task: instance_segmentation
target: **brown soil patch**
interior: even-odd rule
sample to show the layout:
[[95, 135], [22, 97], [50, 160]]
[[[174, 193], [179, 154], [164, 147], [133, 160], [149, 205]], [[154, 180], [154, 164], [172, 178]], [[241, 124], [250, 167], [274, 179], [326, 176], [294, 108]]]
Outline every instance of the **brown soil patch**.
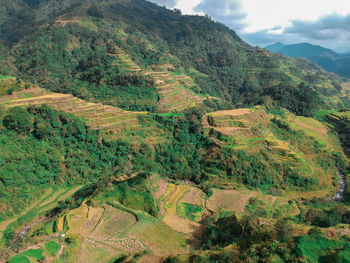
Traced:
[[163, 196], [167, 189], [168, 183], [167, 184], [164, 180], [160, 179], [162, 180], [159, 180], [158, 188], [156, 192], [153, 193], [153, 196], [158, 199]]
[[200, 190], [197, 188], [191, 187], [190, 190], [184, 197], [181, 201], [181, 202], [196, 205], [201, 206], [202, 204], [203, 199], [205, 198], [205, 194]]
[[187, 234], [192, 234], [197, 233], [200, 231], [201, 227], [201, 225], [197, 223], [191, 221], [187, 219], [184, 219], [174, 215], [166, 215], [163, 220], [163, 222], [173, 229], [179, 232]]
[[159, 263], [163, 262], [164, 258], [164, 256], [156, 255], [147, 255], [143, 256], [140, 260], [139, 258], [138, 263]]
[[210, 115], [215, 116], [240, 116], [248, 114], [252, 113], [251, 112], [251, 110], [247, 108], [242, 108], [240, 109], [228, 110], [218, 111], [211, 113], [210, 114]]
[[212, 211], [216, 212], [220, 208], [231, 211], [238, 212], [243, 212], [245, 211], [245, 207], [248, 201], [251, 197], [253, 197], [257, 196], [257, 192], [250, 191], [246, 193], [241, 192], [234, 190], [225, 190], [213, 189], [213, 194], [209, 199], [207, 202], [207, 208]]

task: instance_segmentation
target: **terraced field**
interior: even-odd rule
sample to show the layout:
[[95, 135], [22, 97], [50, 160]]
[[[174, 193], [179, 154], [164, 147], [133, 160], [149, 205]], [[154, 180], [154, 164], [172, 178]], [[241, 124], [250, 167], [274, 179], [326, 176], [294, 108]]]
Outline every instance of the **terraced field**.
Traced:
[[212, 130], [222, 135], [222, 140], [218, 141], [217, 142], [228, 147], [234, 147], [232, 148], [252, 151], [256, 148], [269, 137], [270, 133], [268, 129], [266, 129], [269, 122], [272, 117], [267, 114], [264, 110], [259, 107], [252, 109], [244, 108], [240, 109], [220, 111], [206, 114], [203, 118], [202, 124], [206, 132], [210, 132]]
[[[205, 132], [217, 145], [237, 151], [243, 151], [249, 155], [253, 155], [259, 154], [263, 151], [269, 152], [269, 158], [280, 165], [287, 165], [292, 169], [299, 172], [304, 176], [317, 177], [319, 188], [312, 191], [307, 191], [308, 195], [301, 191], [286, 193], [285, 194], [291, 197], [299, 195], [307, 198], [318, 197], [323, 198], [333, 193], [335, 188], [334, 183], [329, 171], [322, 170], [316, 162], [317, 155], [296, 142], [298, 135], [294, 132], [299, 132], [301, 136], [307, 136], [311, 142], [311, 136], [321, 145], [336, 152], [342, 152], [342, 148], [335, 134], [330, 133], [328, 127], [314, 119], [295, 115], [285, 111], [283, 118], [268, 114], [261, 106], [257, 106], [251, 109], [240, 109], [224, 111], [218, 111], [204, 115], [202, 122]], [[221, 181], [218, 176], [212, 175], [209, 180], [213, 183], [223, 185], [227, 187], [238, 187], [229, 182]], [[281, 135], [280, 131], [277, 124], [278, 120], [288, 126], [290, 130], [291, 135]], [[276, 117], [277, 120], [271, 121]]]
[[73, 187], [63, 188], [52, 189], [48, 189], [46, 193], [29, 207], [24, 211], [21, 214], [17, 215], [10, 219], [0, 223], [0, 241], [3, 233], [9, 225], [16, 222], [19, 218], [24, 217], [30, 213], [38, 214], [43, 214], [57, 206], [58, 202], [63, 201], [70, 197], [79, 190], [83, 186], [77, 186]]
[[35, 88], [13, 93], [14, 95], [1, 97], [0, 104], [8, 108], [19, 106], [39, 105], [46, 104], [60, 111], [64, 111], [86, 120], [88, 125], [93, 129], [97, 129], [101, 130], [112, 139], [117, 139], [123, 137], [129, 136], [136, 133], [142, 129], [138, 120], [138, 116], [147, 114], [147, 112], [136, 112], [126, 111], [119, 108], [101, 104], [88, 102], [73, 96], [74, 95], [49, 92], [38, 88]]
[[[45, 213], [56, 207], [60, 201], [64, 201], [73, 196], [83, 186], [77, 185], [79, 186], [59, 188], [48, 189], [46, 193], [39, 199], [35, 202], [28, 208], [20, 214], [6, 221], [3, 221], [0, 225], [0, 242], [4, 241], [2, 238], [4, 232], [12, 229], [16, 229], [16, 234], [18, 237], [22, 235], [25, 236], [28, 231], [32, 228], [35, 228], [37, 224], [40, 224]], [[2, 250], [0, 250], [0, 255], [12, 254], [14, 251], [9, 250], [9, 248], [5, 248]], [[21, 255], [20, 258], [22, 258], [26, 255]], [[34, 248], [40, 248], [37, 246], [41, 244], [39, 244]], [[29, 261], [32, 262], [37, 262], [35, 261]], [[26, 227], [23, 225], [26, 224]], [[13, 228], [11, 227], [16, 226]]]
[[176, 232], [170, 228], [160, 220], [150, 216], [143, 212], [129, 209], [116, 202], [112, 202], [109, 204], [104, 204], [102, 207], [96, 208], [84, 204], [80, 207], [71, 211], [65, 216], [67, 221], [68, 227], [67, 236], [78, 236], [79, 244], [79, 250], [77, 258], [78, 262], [108, 262], [113, 258], [124, 253], [135, 253], [150, 250], [157, 255], [174, 251], [180, 252], [187, 249], [185, 238], [182, 234]]
[[141, 72], [141, 68], [130, 58], [130, 56], [120, 49], [117, 49], [117, 53], [115, 55], [118, 59], [117, 58], [117, 63], [121, 69], [122, 70], [126, 72]]
[[107, 53], [109, 56], [114, 57], [115, 57], [115, 65], [118, 66], [118, 69], [126, 73], [132, 73], [141, 72], [142, 70], [130, 57], [127, 53], [118, 47], [115, 47], [115, 51], [112, 53]]
[[[168, 64], [163, 65], [153, 65], [143, 74], [150, 76], [154, 79], [158, 92], [160, 98], [158, 104], [158, 110], [161, 112], [180, 112], [188, 108], [193, 107], [203, 102], [206, 96], [202, 96], [194, 93], [191, 89], [195, 84], [192, 78], [181, 73], [175, 73], [173, 65]], [[127, 73], [133, 73], [142, 72], [142, 69], [130, 57], [127, 53], [118, 47], [117, 46], [114, 54], [111, 53], [107, 54], [117, 58], [115, 63], [119, 69]]]
[[271, 215], [267, 215], [270, 217], [279, 210], [287, 212], [291, 215], [296, 215], [300, 212], [297, 206], [294, 202], [288, 203], [289, 199], [284, 197], [278, 197], [270, 195], [264, 195], [257, 191], [241, 190], [227, 190], [213, 189], [213, 194], [207, 201], [207, 208], [211, 211], [216, 212], [220, 210], [236, 212], [237, 213], [242, 213], [246, 211], [246, 207], [252, 197], [262, 201], [264, 208]]
[[195, 84], [192, 78], [181, 73], [175, 73], [169, 70], [165, 67], [161, 67], [155, 70], [147, 72], [146, 75], [152, 76], [155, 80], [155, 82], [158, 92], [160, 98], [158, 104], [159, 111], [164, 112], [180, 112], [188, 108], [190, 108], [202, 103], [206, 97], [194, 93], [191, 89]]
[[[160, 180], [160, 186], [162, 189], [163, 194], [158, 198], [161, 200], [160, 215], [165, 223], [173, 229], [179, 232], [186, 233], [184, 234], [199, 235], [201, 228], [199, 222], [201, 221], [204, 209], [203, 205], [204, 195], [199, 189], [185, 185], [180, 185], [168, 184], [164, 185], [164, 181]], [[159, 191], [154, 193], [155, 196], [159, 196]]]

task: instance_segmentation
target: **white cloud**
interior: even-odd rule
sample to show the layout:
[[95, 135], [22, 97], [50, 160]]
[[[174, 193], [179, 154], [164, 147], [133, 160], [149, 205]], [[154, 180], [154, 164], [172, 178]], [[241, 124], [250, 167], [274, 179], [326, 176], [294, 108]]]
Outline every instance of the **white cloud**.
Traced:
[[160, 6], [165, 6], [169, 8], [173, 8], [176, 5], [177, 1], [178, 0], [147, 0], [154, 3]]
[[213, 19], [225, 24], [230, 27], [236, 29], [244, 28], [246, 25], [242, 22], [246, 17], [246, 13], [242, 12], [242, 8], [241, 4], [239, 0], [233, 0], [229, 1], [225, 0], [202, 0], [200, 4], [195, 7], [195, 11], [202, 12], [209, 15], [213, 17]]
[[286, 43], [292, 43], [309, 42], [313, 44], [317, 44], [339, 50], [350, 50], [350, 32], [349, 30], [350, 0], [151, 0], [162, 5], [178, 8], [185, 14], [207, 14], [215, 20], [225, 24], [235, 31], [247, 41], [252, 44], [263, 46], [278, 41]]
[[176, 4], [175, 8], [177, 8], [181, 10], [183, 14], [193, 15], [194, 14], [203, 14], [202, 12], [198, 12], [193, 9], [203, 1], [201, 0], [177, 0], [177, 4]]
[[290, 25], [292, 20], [298, 20], [315, 21], [324, 16], [334, 13], [341, 15], [345, 15], [350, 13], [350, 1], [348, 0], [287, 0], [241, 0], [243, 11], [247, 14], [246, 21], [247, 27], [243, 30], [247, 33], [255, 32], [266, 29], [272, 28], [277, 26], [281, 26], [284, 28]]

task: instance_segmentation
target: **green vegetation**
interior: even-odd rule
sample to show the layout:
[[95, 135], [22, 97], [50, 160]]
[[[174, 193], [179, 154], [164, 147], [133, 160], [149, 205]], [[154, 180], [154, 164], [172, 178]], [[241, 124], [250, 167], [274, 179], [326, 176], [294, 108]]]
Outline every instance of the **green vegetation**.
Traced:
[[177, 212], [176, 210], [177, 215], [181, 216], [190, 220], [193, 221], [197, 222], [201, 220], [202, 216], [202, 208], [199, 206], [186, 203], [180, 203], [182, 204], [177, 207]]
[[[293, 231], [291, 223], [284, 219], [277, 221], [273, 228], [270, 226], [258, 224], [257, 218], [246, 216], [239, 220], [235, 215], [225, 213], [217, 216], [213, 219], [209, 221], [204, 232], [203, 243], [203, 248], [212, 250], [204, 250], [203, 252], [190, 255], [191, 262], [238, 262], [242, 261], [263, 262], [350, 262], [348, 241], [346, 238], [339, 240], [327, 239], [319, 229], [314, 228], [309, 231], [309, 235], [304, 235], [300, 237], [296, 238], [292, 236]], [[176, 257], [170, 257], [163, 262], [189, 262]], [[219, 249], [224, 247], [226, 249]], [[212, 252], [216, 249], [215, 253]]]
[[[345, 263], [350, 262], [350, 248], [347, 240], [330, 240], [321, 236], [301, 236], [297, 241], [297, 248], [301, 255], [311, 262], [343, 262]], [[336, 251], [335, 253], [332, 251]]]
[[156, 216], [158, 212], [156, 205], [155, 207], [155, 202], [153, 197], [147, 189], [145, 183], [145, 179], [141, 175], [122, 183], [114, 185], [112, 189], [108, 191], [104, 191], [102, 194], [95, 198], [96, 201], [104, 202], [111, 201], [117, 201], [126, 207], [131, 209], [144, 211], [154, 216]]
[[30, 260], [25, 256], [16, 256], [14, 257], [13, 257], [9, 259], [9, 263], [30, 263]]
[[[74, 184], [94, 182], [94, 183], [112, 180], [120, 175], [129, 174], [139, 167], [133, 166], [134, 152], [128, 143], [119, 141], [115, 142], [100, 141], [98, 131], [92, 131], [80, 120], [65, 113], [59, 113], [44, 105], [40, 107], [32, 107], [25, 109], [18, 107], [11, 108], [3, 117], [3, 125], [7, 128], [0, 130], [0, 148], [2, 153], [0, 165], [1, 177], [0, 187], [2, 192], [1, 201], [8, 208], [1, 212], [1, 220], [18, 213], [27, 206], [28, 202], [37, 198], [46, 189], [56, 183]], [[17, 199], [12, 199], [13, 194], [17, 195]], [[112, 167], [120, 167], [113, 171]], [[123, 165], [128, 162], [131, 166]], [[18, 189], [18, 185], [23, 186]]]
[[[348, 104], [348, 98], [333, 101], [333, 96], [341, 93], [341, 79], [303, 61], [283, 57], [245, 44], [234, 31], [221, 24], [213, 22], [210, 18], [197, 16], [182, 16], [177, 12], [165, 9], [143, 0], [136, 0], [126, 3], [122, 1], [112, 3], [103, 1], [85, 5], [78, 1], [65, 1], [60, 5], [50, 0], [50, 6], [38, 4], [32, 5], [4, 2], [12, 8], [4, 9], [0, 38], [8, 45], [8, 52], [3, 52], [6, 59], [5, 69], [18, 68], [18, 74], [27, 80], [36, 81], [43, 87], [49, 90], [73, 94], [87, 100], [94, 100], [132, 110], [156, 110], [158, 97], [153, 81], [163, 79], [143, 74], [155, 65], [173, 65], [173, 73], [166, 79], [167, 84], [180, 82], [176, 79], [186, 72], [195, 81], [191, 85], [180, 83], [184, 89], [190, 87], [197, 92], [225, 99], [227, 105], [254, 105], [266, 103], [272, 98], [279, 105], [297, 114], [309, 116], [326, 103], [334, 107], [341, 107]], [[168, 105], [171, 109], [183, 110], [193, 103], [191, 101], [173, 102], [182, 104], [175, 107]], [[319, 88], [320, 80], [329, 83], [329, 89]], [[44, 23], [50, 18], [53, 23]], [[335, 90], [331, 95], [328, 90]]]
[[46, 253], [51, 256], [56, 256], [58, 253], [60, 249], [60, 245], [55, 241], [51, 240], [53, 241], [46, 242], [44, 246], [45, 252]]
[[43, 249], [41, 248], [37, 248], [39, 249], [31, 249], [21, 253], [13, 257], [8, 261], [11, 263], [23, 263], [32, 262], [27, 258], [34, 258], [32, 259], [42, 260], [44, 259], [43, 254]]

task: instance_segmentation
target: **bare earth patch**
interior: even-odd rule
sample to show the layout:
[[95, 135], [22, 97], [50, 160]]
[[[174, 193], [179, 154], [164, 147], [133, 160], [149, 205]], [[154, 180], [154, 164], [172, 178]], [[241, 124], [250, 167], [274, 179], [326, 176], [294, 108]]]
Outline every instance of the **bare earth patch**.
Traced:
[[224, 208], [222, 209], [237, 212], [243, 212], [245, 211], [245, 207], [248, 201], [251, 197], [253, 197], [257, 196], [257, 192], [250, 191], [246, 193], [241, 192], [234, 190], [225, 190], [213, 189], [213, 194], [209, 199], [207, 202], [207, 208], [212, 211], [218, 211], [219, 208]]
[[159, 183], [158, 187], [159, 186], [156, 192], [153, 193], [154, 197], [158, 199], [162, 197], [166, 191], [167, 189], [168, 183], [161, 179], [160, 181], [159, 179]]
[[229, 110], [217, 111], [213, 113], [210, 113], [210, 115], [215, 116], [240, 116], [245, 115], [251, 113], [251, 110], [247, 108], [243, 108], [239, 109]]
[[184, 197], [181, 201], [181, 202], [191, 204], [200, 206], [201, 204], [202, 206], [202, 201], [205, 197], [205, 195], [201, 190], [197, 188], [191, 187], [190, 190]]

